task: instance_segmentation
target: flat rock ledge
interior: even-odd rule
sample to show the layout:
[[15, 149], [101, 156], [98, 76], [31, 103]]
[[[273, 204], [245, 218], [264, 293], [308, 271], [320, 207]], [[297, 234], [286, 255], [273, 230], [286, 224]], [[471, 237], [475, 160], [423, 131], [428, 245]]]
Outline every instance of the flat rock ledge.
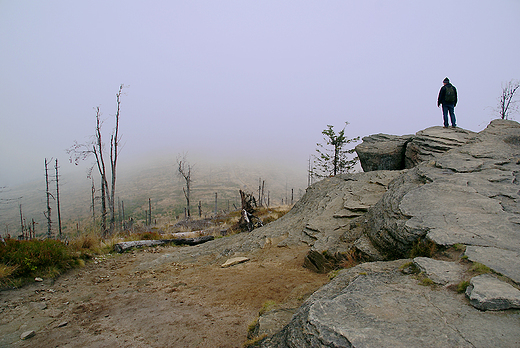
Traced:
[[497, 311], [511, 309], [520, 309], [520, 291], [511, 285], [500, 280], [488, 274], [473, 277], [470, 281], [470, 284], [466, 290], [466, 295], [475, 308], [486, 311], [488, 310]]
[[334, 347], [400, 347], [404, 348], [429, 347], [518, 347], [520, 342], [520, 310], [502, 311], [481, 311], [470, 305], [463, 295], [444, 287], [439, 287], [433, 290], [428, 286], [421, 285], [414, 275], [406, 275], [399, 269], [411, 261], [406, 259], [389, 262], [375, 262], [362, 264], [341, 272], [328, 284], [313, 294], [297, 311], [288, 325], [278, 333], [261, 341], [261, 348], [280, 348], [287, 347], [296, 348], [311, 347], [315, 348]]
[[447, 285], [458, 284], [462, 280], [462, 276], [464, 271], [463, 267], [459, 263], [437, 260], [425, 257], [417, 257], [413, 259], [414, 265], [430, 279], [436, 284], [444, 286]]

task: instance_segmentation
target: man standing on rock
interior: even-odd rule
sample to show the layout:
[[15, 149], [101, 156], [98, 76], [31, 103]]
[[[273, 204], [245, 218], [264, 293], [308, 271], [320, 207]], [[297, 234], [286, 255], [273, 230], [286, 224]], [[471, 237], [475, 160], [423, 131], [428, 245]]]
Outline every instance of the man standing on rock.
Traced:
[[438, 98], [438, 107], [442, 104], [443, 119], [444, 123], [444, 128], [448, 128], [449, 124], [448, 119], [448, 113], [449, 111], [452, 127], [455, 128], [456, 126], [456, 120], [455, 116], [454, 109], [457, 103], [457, 92], [456, 87], [452, 85], [447, 76], [443, 81], [443, 87], [441, 87]]

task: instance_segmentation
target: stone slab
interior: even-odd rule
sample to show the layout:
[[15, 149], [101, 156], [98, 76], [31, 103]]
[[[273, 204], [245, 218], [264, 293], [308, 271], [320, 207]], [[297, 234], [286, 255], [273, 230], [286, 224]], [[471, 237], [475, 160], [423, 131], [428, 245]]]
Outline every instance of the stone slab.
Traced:
[[511, 285], [500, 280], [488, 274], [473, 277], [470, 281], [470, 285], [466, 290], [466, 295], [474, 307], [481, 310], [491, 310], [496, 311], [516, 308], [520, 308], [520, 291]]
[[413, 259], [414, 264], [420, 269], [420, 271], [425, 273], [429, 279], [430, 279], [435, 283], [441, 285], [445, 285], [456, 284], [460, 282], [462, 278], [463, 271], [463, 267], [458, 263], [439, 260], [435, 260], [430, 258], [424, 257], [417, 257]]

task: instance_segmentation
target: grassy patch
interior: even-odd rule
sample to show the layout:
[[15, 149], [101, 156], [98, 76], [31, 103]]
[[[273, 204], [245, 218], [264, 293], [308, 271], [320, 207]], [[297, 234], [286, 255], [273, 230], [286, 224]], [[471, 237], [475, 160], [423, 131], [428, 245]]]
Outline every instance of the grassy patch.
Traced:
[[485, 265], [477, 262], [474, 262], [470, 269], [470, 271], [475, 273], [478, 274], [483, 274], [490, 273], [491, 271], [491, 269]]
[[466, 245], [458, 243], [457, 243], [453, 245], [453, 248], [457, 251], [465, 251], [466, 249]]
[[436, 245], [433, 241], [424, 239], [420, 239], [413, 243], [412, 248], [410, 251], [410, 258], [421, 257], [432, 257], [434, 254], [436, 250]]
[[468, 281], [462, 281], [458, 284], [456, 289], [458, 293], [463, 293], [467, 290], [466, 289], [470, 284], [470, 282]]
[[30, 281], [33, 277], [54, 278], [68, 269], [79, 265], [78, 256], [70, 247], [59, 241], [53, 240], [46, 240], [42, 241], [38, 240], [22, 241], [8, 239], [5, 244], [0, 244], [0, 269], [2, 269], [0, 276], [0, 281], [2, 286], [18, 286]]
[[433, 286], [435, 283], [430, 278], [424, 277], [419, 280], [419, 284], [423, 286]]
[[256, 318], [255, 320], [248, 325], [247, 334], [247, 338], [250, 339], [254, 338], [255, 336], [255, 331], [256, 331], [259, 320], [259, 318]]
[[412, 262], [406, 262], [406, 263], [400, 266], [399, 269], [402, 273], [407, 274], [416, 274], [420, 273], [420, 271], [418, 267]]
[[244, 348], [248, 348], [259, 347], [262, 340], [266, 337], [267, 337], [267, 334], [263, 334], [263, 335], [250, 339], [243, 344]]
[[330, 280], [331, 280], [335, 278], [338, 274], [340, 270], [341, 269], [337, 269], [337, 270], [330, 271], [328, 274], [329, 281]]
[[272, 300], [268, 300], [263, 304], [261, 309], [259, 311], [259, 316], [260, 316], [271, 310], [276, 306], [276, 302]]

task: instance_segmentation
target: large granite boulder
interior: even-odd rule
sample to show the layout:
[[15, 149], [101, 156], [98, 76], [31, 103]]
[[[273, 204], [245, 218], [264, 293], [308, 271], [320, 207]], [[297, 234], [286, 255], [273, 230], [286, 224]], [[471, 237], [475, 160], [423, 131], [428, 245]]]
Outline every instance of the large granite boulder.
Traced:
[[[361, 253], [366, 254], [367, 258], [374, 259], [383, 259], [369, 243], [364, 249], [361, 242], [354, 243], [362, 237], [361, 218], [382, 196], [386, 191], [389, 183], [401, 174], [399, 171], [376, 171], [365, 173], [347, 174], [328, 179], [334, 181], [335, 185], [329, 189], [326, 194], [322, 193], [320, 198], [315, 200], [319, 203], [319, 208], [314, 211], [303, 228], [302, 240], [311, 247], [305, 259], [304, 266], [319, 273], [325, 273], [335, 268], [344, 261], [355, 243]], [[313, 187], [308, 190], [308, 194], [317, 188]]]
[[437, 245], [446, 246], [461, 244], [468, 246], [466, 255], [472, 260], [482, 263], [493, 269], [500, 267], [500, 271], [515, 281], [520, 283], [520, 273], [517, 266], [520, 262], [520, 126], [517, 122], [504, 120], [495, 120], [484, 130], [475, 136], [473, 140], [464, 145], [453, 149], [404, 173], [392, 183], [380, 201], [371, 208], [365, 216], [364, 232], [379, 251], [388, 258], [407, 257], [414, 244], [422, 240], [432, 241]]
[[406, 144], [412, 139], [412, 135], [399, 136], [383, 134], [372, 135], [362, 138], [363, 142], [355, 147], [355, 149], [363, 169], [366, 172], [378, 170], [400, 170], [405, 168], [405, 158]]

